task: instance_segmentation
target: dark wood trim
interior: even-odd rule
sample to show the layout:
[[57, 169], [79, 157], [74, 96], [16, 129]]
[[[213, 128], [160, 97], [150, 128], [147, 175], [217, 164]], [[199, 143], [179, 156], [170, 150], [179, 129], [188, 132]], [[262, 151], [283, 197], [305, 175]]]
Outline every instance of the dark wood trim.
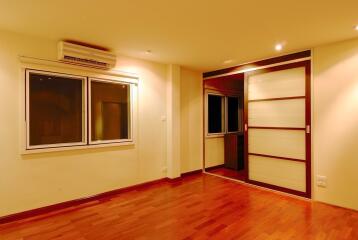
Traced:
[[278, 101], [285, 100], [300, 99], [304, 99], [307, 97], [305, 96], [295, 96], [291, 97], [287, 97], [273, 98], [262, 99], [248, 100], [248, 102], [256, 102], [271, 101]]
[[181, 174], [181, 177], [185, 177], [195, 175], [200, 174], [204, 171], [201, 169], [197, 169], [199, 170], [195, 170], [187, 172]]
[[49, 213], [67, 209], [70, 210], [69, 208], [80, 205], [88, 206], [88, 204], [94, 205], [102, 202], [107, 201], [111, 198], [119, 194], [130, 191], [135, 191], [139, 190], [158, 184], [175, 182], [176, 180], [197, 174], [201, 174], [202, 170], [201, 169], [190, 172], [182, 174], [181, 177], [173, 179], [165, 178], [160, 179], [139, 184], [110, 191], [91, 196], [59, 203], [47, 206], [25, 211], [4, 216], [0, 217], [0, 224], [3, 224], [34, 217], [40, 217], [40, 215], [49, 214]]
[[239, 71], [247, 69], [254, 67], [261, 67], [269, 65], [298, 59], [303, 58], [310, 57], [311, 55], [311, 51], [309, 50], [308, 50], [300, 52], [286, 55], [258, 61], [253, 62], [239, 65], [237, 66], [232, 67], [213, 71], [203, 73], [203, 78], [212, 77], [224, 74], [228, 74]]
[[211, 93], [219, 93], [223, 95], [239, 95], [243, 92], [241, 91], [236, 91], [224, 90], [217, 88], [210, 87], [212, 88], [205, 87], [206, 92], [210, 94]]
[[[305, 109], [306, 107], [305, 118], [306, 126], [311, 126], [311, 71], [311, 61], [309, 60], [304, 61], [286, 64], [267, 68], [245, 73], [245, 81], [247, 82], [249, 77], [256, 74], [266, 73], [276, 71], [284, 70], [293, 68], [304, 67], [305, 69]], [[292, 190], [283, 188], [268, 184], [255, 182], [256, 181], [249, 180], [249, 176], [246, 181], [261, 186], [277, 190], [282, 191], [309, 198], [311, 198], [311, 161], [311, 133], [306, 133], [306, 160], [286, 158], [271, 156], [264, 155], [264, 157], [271, 157], [300, 162], [304, 162], [306, 166], [306, 192], [304, 193], [299, 192]], [[247, 150], [247, 154], [245, 154], [245, 161], [248, 161], [248, 156], [249, 154]], [[294, 130], [306, 130], [306, 128], [301, 128], [299, 129], [291, 129]], [[244, 123], [248, 123], [248, 119], [246, 118]], [[248, 136], [246, 133], [246, 140], [248, 143]], [[245, 92], [247, 96], [247, 88], [245, 88]], [[247, 116], [247, 110], [246, 113]], [[286, 129], [289, 130], [289, 128]], [[247, 146], [244, 147], [247, 148]]]
[[[291, 63], [276, 66], [263, 69], [259, 69], [254, 71], [252, 71], [245, 73], [246, 76], [250, 76], [254, 75], [267, 73], [284, 70], [291, 69], [295, 68], [304, 67], [306, 68], [308, 63], [310, 63], [310, 60], [306, 60], [304, 61], [303, 61]], [[307, 98], [307, 95], [306, 96]]]
[[202, 167], [202, 171], [205, 172], [205, 162], [206, 156], [205, 151], [205, 145], [207, 132], [206, 119], [206, 108], [207, 102], [206, 104], [206, 99], [205, 92], [206, 94], [205, 85], [202, 80], [202, 82], [202, 118], [203, 128], [202, 135], [203, 139], [202, 137], [203, 152]]
[[273, 158], [278, 159], [291, 161], [300, 162], [306, 163], [306, 160], [298, 159], [294, 158], [284, 157], [269, 155], [264, 154], [252, 153], [248, 153], [248, 155], [258, 156], [263, 157]]
[[311, 170], [311, 134], [312, 130], [311, 123], [311, 61], [307, 61], [306, 63], [305, 61], [305, 68], [306, 82], [305, 89], [306, 101], [305, 105], [306, 105], [305, 119], [306, 123], [306, 128], [308, 125], [310, 129], [310, 133], [306, 131], [306, 162], [307, 160], [306, 167], [306, 189], [307, 195], [310, 199], [311, 197], [311, 187], [312, 183]]
[[252, 129], [268, 129], [283, 130], [304, 130], [305, 132], [306, 128], [302, 128], [286, 127], [271, 127], [255, 126], [250, 126], [247, 128]]
[[308, 193], [295, 190], [294, 190], [287, 188], [274, 185], [261, 182], [253, 180], [248, 180], [247, 183], [248, 183], [262, 187], [287, 193], [303, 197], [310, 198], [310, 195], [309, 197]]
[[244, 82], [244, 126], [244, 130], [243, 128], [244, 134], [244, 180], [247, 181], [249, 180], [249, 171], [248, 152], [248, 77], [245, 73]]
[[223, 168], [224, 166], [224, 164], [219, 164], [221, 165], [218, 165], [210, 167], [205, 168], [205, 170], [206, 172], [220, 168]]
[[[311, 90], [310, 86], [311, 78], [311, 60], [307, 60], [290, 63], [284, 63], [284, 62], [311, 57], [311, 50], [301, 52], [278, 57], [240, 65], [234, 67], [203, 73], [203, 77], [206, 78], [213, 77], [226, 74], [229, 75], [244, 74], [244, 124], [248, 124], [248, 80], [249, 76], [256, 74], [282, 70], [300, 67], [305, 67], [306, 77], [306, 91], [305, 96], [298, 96], [283, 98], [264, 99], [252, 100], [250, 101], [262, 101], [283, 100], [301, 98], [306, 100], [306, 125], [311, 126]], [[306, 193], [301, 192], [279, 187], [273, 185], [257, 182], [250, 180], [248, 174], [249, 170], [248, 157], [249, 156], [248, 149], [248, 131], [244, 131], [244, 147], [245, 181], [250, 183], [277, 190], [293, 194], [310, 198], [311, 196], [311, 133], [306, 133], [306, 160], [285, 158], [285, 160], [289, 160], [301, 162], [305, 162], [306, 166]], [[203, 155], [203, 167], [205, 170], [205, 91], [203, 85], [203, 124], [204, 128]], [[307, 128], [293, 128], [265, 127], [253, 126], [247, 128], [270, 129], [295, 130], [303, 131]], [[245, 70], [254, 67], [262, 67], [274, 64], [278, 64], [283, 63], [282, 65], [273, 66], [243, 73], [236, 73], [239, 71]]]

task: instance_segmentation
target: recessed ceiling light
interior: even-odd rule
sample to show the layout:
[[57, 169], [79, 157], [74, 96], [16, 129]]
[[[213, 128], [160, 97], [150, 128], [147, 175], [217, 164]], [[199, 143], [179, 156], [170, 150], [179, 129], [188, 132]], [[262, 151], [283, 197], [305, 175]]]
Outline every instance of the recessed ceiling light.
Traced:
[[357, 24], [354, 28], [354, 29], [358, 31], [358, 26]]
[[229, 64], [233, 62], [235, 60], [231, 59], [227, 59], [229, 60], [226, 60], [222, 63], [225, 64]]
[[275, 47], [276, 52], [277, 51], [281, 51], [283, 49], [283, 45], [281, 44], [276, 44]]

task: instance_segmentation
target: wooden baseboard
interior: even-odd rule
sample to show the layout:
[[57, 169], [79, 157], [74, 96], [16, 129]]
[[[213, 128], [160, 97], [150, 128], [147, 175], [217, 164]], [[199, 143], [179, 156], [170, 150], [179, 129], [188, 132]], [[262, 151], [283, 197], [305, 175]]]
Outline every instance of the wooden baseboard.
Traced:
[[205, 171], [215, 170], [216, 169], [221, 168], [225, 166], [224, 164], [219, 164], [221, 165], [218, 165], [210, 167], [205, 168]]
[[258, 181], [250, 180], [245, 181], [250, 184], [256, 185], [262, 187], [269, 189], [270, 189], [283, 192], [286, 193], [295, 195], [306, 198], [311, 198], [311, 195], [304, 192], [302, 192], [295, 190], [290, 189], [278, 186], [270, 184], [264, 183]]
[[197, 169], [199, 170], [195, 170], [187, 172], [181, 174], [181, 177], [191, 176], [192, 175], [200, 174], [204, 171], [201, 169]]
[[170, 183], [183, 177], [200, 173], [203, 171], [201, 170], [196, 170], [191, 172], [182, 174], [181, 177], [174, 179], [164, 178], [131, 186], [118, 189], [106, 192], [91, 196], [72, 200], [47, 206], [25, 211], [13, 214], [0, 217], [0, 224], [3, 224], [34, 217], [49, 213], [66, 209], [72, 207], [77, 206], [88, 203], [93, 202], [93, 204], [98, 204], [104, 201], [108, 201], [111, 198], [119, 194], [124, 192], [143, 189], [152, 186], [156, 184], [166, 183]]

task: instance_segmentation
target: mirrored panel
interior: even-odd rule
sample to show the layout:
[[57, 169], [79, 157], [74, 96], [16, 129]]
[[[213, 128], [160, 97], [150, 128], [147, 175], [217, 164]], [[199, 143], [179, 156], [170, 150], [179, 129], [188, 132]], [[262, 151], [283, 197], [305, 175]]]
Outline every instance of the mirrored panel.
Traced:
[[205, 136], [205, 171], [208, 173], [239, 180], [245, 180], [244, 147], [243, 122], [243, 100], [244, 80], [243, 75], [215, 78], [204, 81], [206, 105], [204, 110], [205, 114], [206, 133]]

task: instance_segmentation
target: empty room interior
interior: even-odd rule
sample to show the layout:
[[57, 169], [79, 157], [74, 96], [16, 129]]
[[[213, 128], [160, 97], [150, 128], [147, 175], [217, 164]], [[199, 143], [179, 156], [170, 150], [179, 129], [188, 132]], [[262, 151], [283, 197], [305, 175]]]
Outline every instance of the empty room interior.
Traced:
[[307, 1], [231, 1], [166, 1], [162, 0], [140, 1], [84, 1], [0, 0], [0, 222], [0, 240], [115, 240], [119, 239], [158, 240], [224, 239], [263, 240], [314, 239], [321, 240], [358, 240], [358, 1]]

